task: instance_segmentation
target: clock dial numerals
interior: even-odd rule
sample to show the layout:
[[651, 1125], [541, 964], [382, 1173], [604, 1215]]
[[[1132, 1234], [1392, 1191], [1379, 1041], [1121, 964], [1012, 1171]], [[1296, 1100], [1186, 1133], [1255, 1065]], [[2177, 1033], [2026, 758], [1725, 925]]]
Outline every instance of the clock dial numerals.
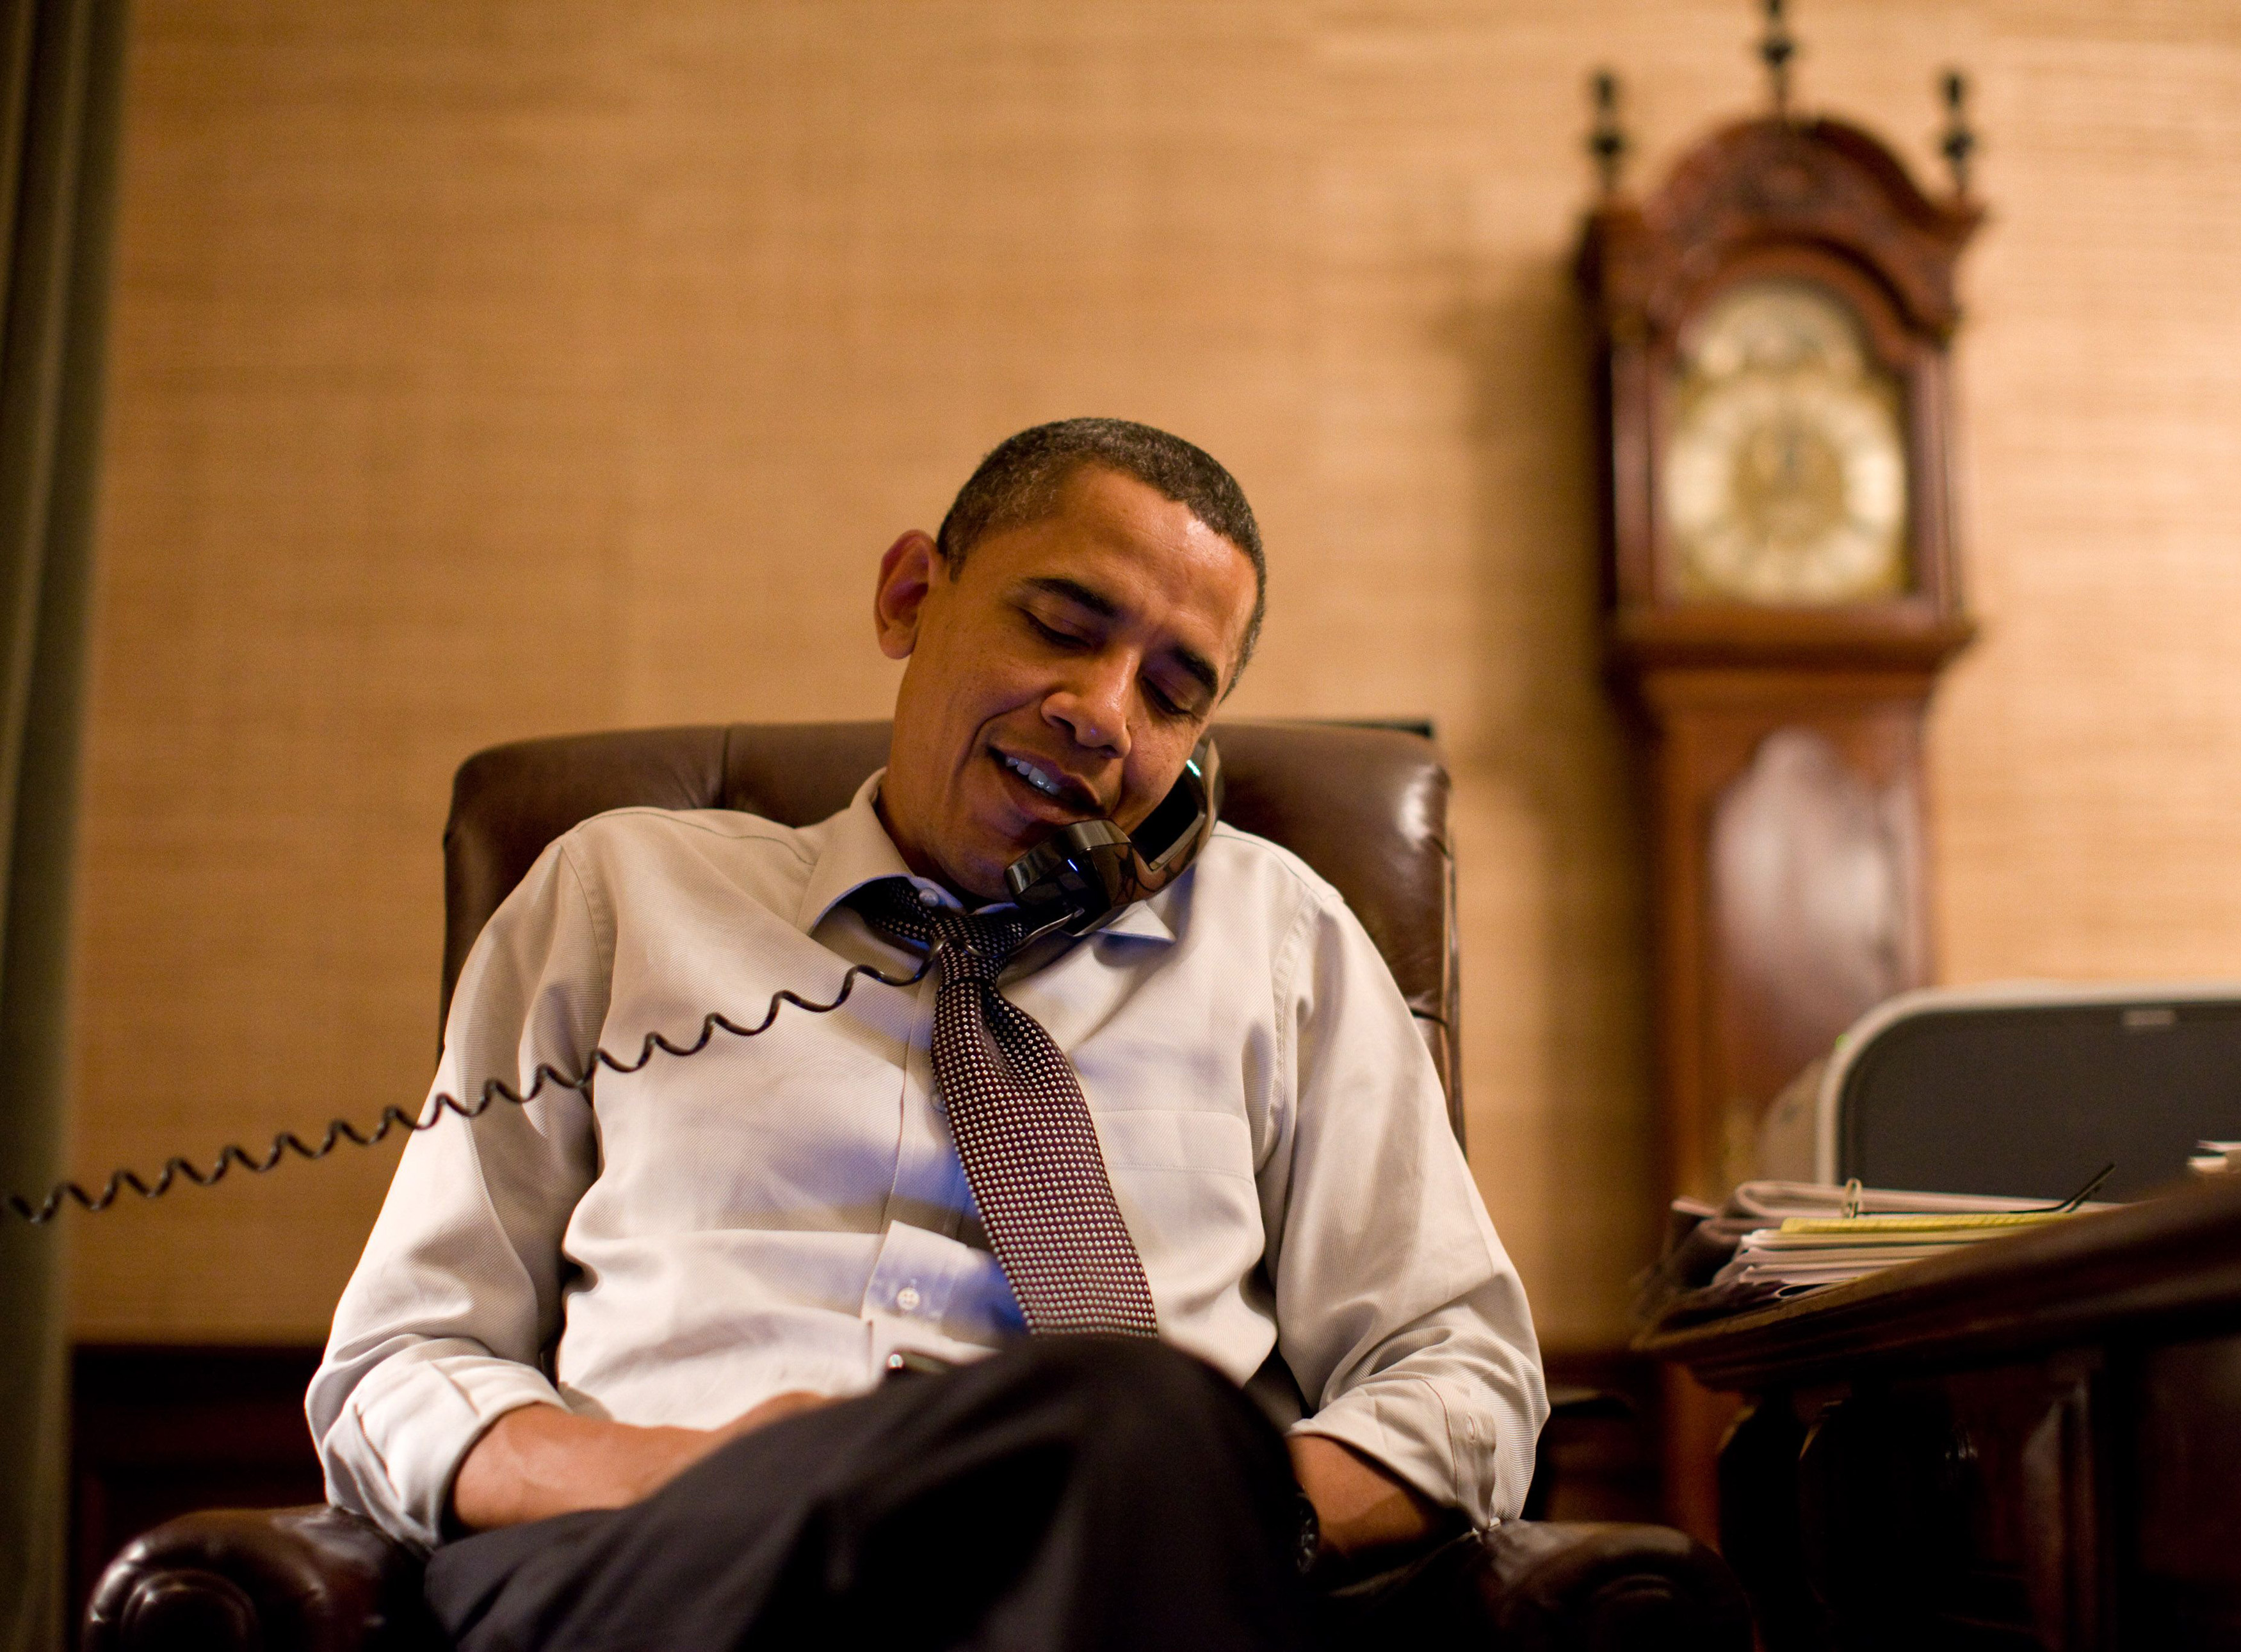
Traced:
[[1704, 315], [1679, 366], [1662, 492], [1683, 599], [1781, 605], [1835, 604], [1894, 594], [1906, 586], [1907, 476], [1896, 385], [1868, 361], [1853, 318], [1830, 293], [1801, 280], [1769, 280], [1739, 284]]

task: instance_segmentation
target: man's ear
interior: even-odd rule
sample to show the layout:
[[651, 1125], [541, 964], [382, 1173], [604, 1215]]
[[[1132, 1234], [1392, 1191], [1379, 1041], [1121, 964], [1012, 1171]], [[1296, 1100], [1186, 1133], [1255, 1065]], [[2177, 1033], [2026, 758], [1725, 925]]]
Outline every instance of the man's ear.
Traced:
[[903, 659], [914, 650], [921, 610], [941, 559], [934, 540], [923, 531], [914, 529], [904, 532], [882, 556], [875, 590], [874, 615], [878, 641], [882, 652], [891, 659]]

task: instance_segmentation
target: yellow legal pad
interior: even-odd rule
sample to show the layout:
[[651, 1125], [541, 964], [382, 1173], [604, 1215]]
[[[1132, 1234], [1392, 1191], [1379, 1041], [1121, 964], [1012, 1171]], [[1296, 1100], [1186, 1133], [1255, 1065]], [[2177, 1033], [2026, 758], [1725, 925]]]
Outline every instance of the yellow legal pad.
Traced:
[[1781, 1233], [1836, 1235], [1887, 1233], [1931, 1233], [1943, 1231], [2030, 1227], [2065, 1219], [2079, 1213], [2060, 1209], [2024, 1212], [1883, 1214], [1842, 1218], [1790, 1217], [1782, 1221]]

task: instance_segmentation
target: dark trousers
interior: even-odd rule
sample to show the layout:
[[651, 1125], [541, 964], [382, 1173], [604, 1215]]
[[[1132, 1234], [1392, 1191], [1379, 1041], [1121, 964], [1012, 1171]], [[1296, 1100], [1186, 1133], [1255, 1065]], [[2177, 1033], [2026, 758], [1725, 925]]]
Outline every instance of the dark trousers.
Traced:
[[1307, 1645], [1307, 1595], [1294, 1572], [1298, 1527], [1294, 1484], [1283, 1441], [1248, 1398], [1210, 1368], [1156, 1343], [1114, 1337], [1038, 1339], [952, 1373], [901, 1377], [866, 1395], [786, 1419], [732, 1441], [638, 1506], [577, 1514], [472, 1536], [442, 1547], [426, 1568], [427, 1599], [463, 1652], [623, 1652], [866, 1646], [995, 1649], [1292, 1649]]

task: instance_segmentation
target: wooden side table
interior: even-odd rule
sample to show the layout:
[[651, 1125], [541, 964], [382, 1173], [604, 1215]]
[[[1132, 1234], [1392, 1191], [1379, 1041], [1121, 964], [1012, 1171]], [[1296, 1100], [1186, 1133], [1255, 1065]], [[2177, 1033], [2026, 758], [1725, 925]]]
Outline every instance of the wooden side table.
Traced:
[[1733, 1319], [1642, 1337], [1641, 1349], [1687, 1368], [1701, 1383], [1748, 1398], [1719, 1459], [1721, 1547], [1750, 1594], [1769, 1652], [1829, 1648], [2241, 1648], [2241, 1177], [1997, 1240]]

